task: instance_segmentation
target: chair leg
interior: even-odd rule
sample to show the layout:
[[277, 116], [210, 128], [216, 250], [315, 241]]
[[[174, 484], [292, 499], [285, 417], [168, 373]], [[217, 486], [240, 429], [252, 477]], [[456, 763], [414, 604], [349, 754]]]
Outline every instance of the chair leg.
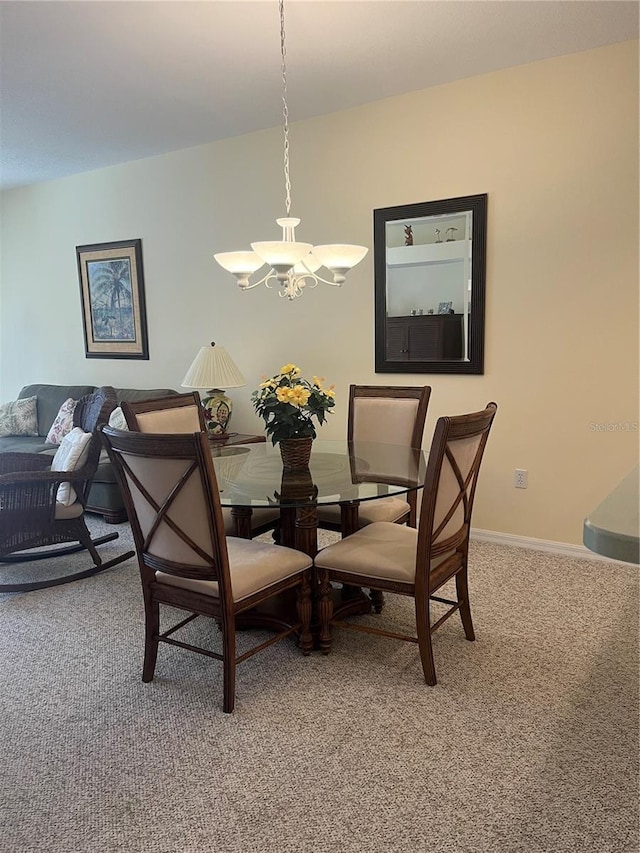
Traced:
[[226, 619], [223, 623], [223, 709], [224, 713], [232, 713], [235, 705], [236, 652], [235, 619], [230, 624], [226, 624]]
[[420, 655], [425, 680], [430, 686], [434, 686], [437, 682], [433, 653], [431, 637], [429, 599], [423, 600], [416, 597], [415, 601], [417, 636]]
[[382, 590], [370, 590], [370, 594], [369, 596], [372, 602], [374, 610], [376, 614], [380, 614], [382, 611], [385, 603], [384, 594]]
[[102, 559], [90, 535], [89, 531], [83, 518], [79, 519], [78, 532], [78, 537], [80, 542], [89, 552], [93, 560], [96, 567], [102, 565]]
[[466, 562], [464, 566], [456, 575], [456, 588], [458, 600], [460, 603], [460, 611], [461, 619], [467, 640], [471, 641], [475, 640], [475, 635], [472, 620], [469, 601], [467, 568]]
[[417, 494], [413, 492], [409, 494], [407, 499], [410, 507], [409, 515], [406, 524], [410, 527], [417, 528]]
[[305, 656], [310, 654], [313, 648], [313, 640], [310, 628], [312, 611], [310, 575], [310, 571], [305, 571], [302, 576], [302, 582], [297, 589], [297, 600], [296, 602], [298, 618], [301, 624], [301, 630], [299, 640], [299, 646]]
[[160, 622], [159, 609], [159, 603], [151, 599], [149, 594], [145, 599], [145, 646], [144, 653], [143, 674], [142, 678], [143, 682], [151, 682], [154, 676], [159, 642], [158, 638]]
[[333, 614], [333, 602], [331, 596], [331, 586], [329, 580], [329, 573], [327, 569], [319, 568], [319, 573], [318, 578], [319, 584], [317, 606], [318, 610], [319, 628], [319, 647], [323, 655], [329, 654], [331, 647], [331, 635], [330, 624]]

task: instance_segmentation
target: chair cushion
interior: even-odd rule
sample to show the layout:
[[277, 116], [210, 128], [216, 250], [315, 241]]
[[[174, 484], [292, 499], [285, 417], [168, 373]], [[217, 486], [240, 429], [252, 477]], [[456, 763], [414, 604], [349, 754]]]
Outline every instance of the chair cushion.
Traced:
[[164, 409], [137, 413], [135, 417], [138, 425], [139, 431], [143, 433], [192, 433], [201, 431], [198, 408], [194, 405], [176, 408]]
[[66, 505], [56, 501], [55, 516], [56, 519], [61, 520], [80, 517], [83, 513], [84, 509], [81, 503], [76, 501], [70, 505]]
[[[79, 427], [75, 427], [63, 439], [52, 461], [51, 470], [68, 472], [81, 468], [86, 459], [92, 434], [83, 432]], [[57, 501], [65, 506], [69, 506], [75, 502], [77, 498], [75, 491], [69, 483], [61, 483], [58, 489]]]
[[38, 436], [37, 408], [37, 396], [32, 396], [1, 404], [0, 409], [0, 436]]
[[315, 565], [355, 574], [414, 584], [418, 533], [416, 529], [388, 522], [378, 522], [366, 526], [355, 533], [321, 550], [316, 557]]
[[[233, 600], [237, 602], [267, 588], [312, 566], [312, 559], [300, 551], [253, 540], [247, 540], [235, 537], [227, 537], [227, 543]], [[218, 583], [214, 581], [206, 581], [184, 578], [157, 571], [155, 576], [158, 582], [218, 597]]]
[[[380, 522], [371, 524], [320, 551], [315, 558], [315, 565], [355, 575], [414, 584], [415, 576], [418, 533], [416, 529], [388, 522]], [[432, 559], [430, 568], [432, 572], [456, 552], [452, 551]]]
[[49, 430], [45, 440], [48, 444], [59, 445], [64, 437], [73, 429], [73, 419], [77, 401], [69, 397], [62, 404]]
[[[407, 501], [400, 496], [391, 496], [361, 502], [359, 506], [358, 519], [360, 528], [376, 522], [395, 522], [410, 512], [410, 507]], [[341, 514], [340, 507], [335, 505], [319, 506], [317, 511], [320, 524], [324, 521], [340, 526]]]

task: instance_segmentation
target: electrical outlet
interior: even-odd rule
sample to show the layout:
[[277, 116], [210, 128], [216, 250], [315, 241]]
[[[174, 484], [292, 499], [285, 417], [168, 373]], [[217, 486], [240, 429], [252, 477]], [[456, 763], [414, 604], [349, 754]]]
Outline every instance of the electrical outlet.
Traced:
[[528, 485], [528, 471], [524, 469], [515, 469], [514, 474], [514, 484], [515, 488], [526, 489]]

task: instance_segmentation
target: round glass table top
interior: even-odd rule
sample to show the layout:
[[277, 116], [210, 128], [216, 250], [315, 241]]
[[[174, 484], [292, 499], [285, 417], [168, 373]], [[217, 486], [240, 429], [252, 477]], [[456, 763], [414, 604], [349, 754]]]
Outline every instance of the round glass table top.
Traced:
[[284, 472], [279, 448], [266, 443], [225, 447], [212, 446], [212, 455], [222, 506], [253, 507], [302, 506], [311, 502], [321, 505], [338, 504], [370, 500], [383, 496], [403, 494], [423, 487], [425, 475], [427, 454], [423, 451], [396, 445], [355, 441], [315, 439], [308, 469]]

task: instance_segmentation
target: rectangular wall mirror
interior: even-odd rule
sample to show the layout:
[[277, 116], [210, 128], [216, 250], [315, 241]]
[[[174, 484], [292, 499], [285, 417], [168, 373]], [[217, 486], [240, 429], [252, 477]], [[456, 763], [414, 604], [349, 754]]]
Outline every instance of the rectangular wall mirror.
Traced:
[[482, 194], [374, 210], [375, 318], [375, 373], [446, 373], [483, 374], [487, 194]]

